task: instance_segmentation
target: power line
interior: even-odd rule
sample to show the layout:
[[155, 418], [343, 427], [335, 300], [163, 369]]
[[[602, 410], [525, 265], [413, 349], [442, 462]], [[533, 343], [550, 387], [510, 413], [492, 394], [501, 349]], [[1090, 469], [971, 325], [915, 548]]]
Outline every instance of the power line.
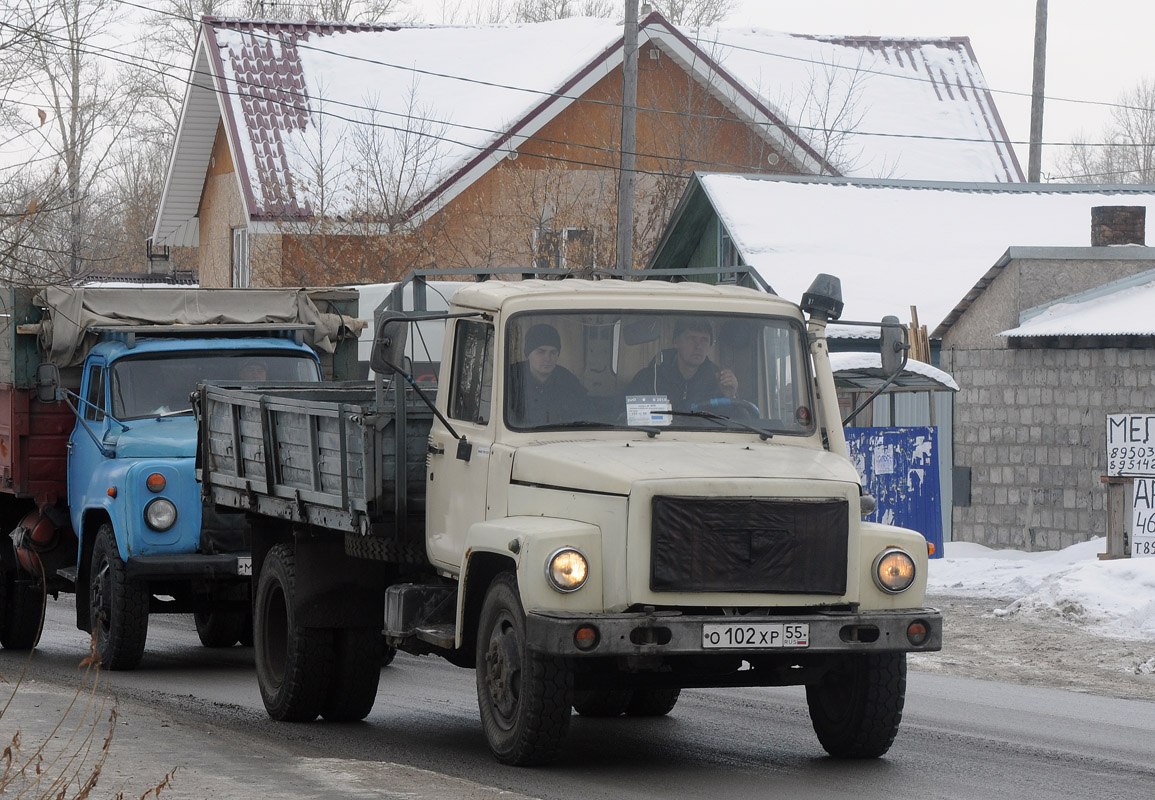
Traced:
[[[619, 106], [611, 101], [597, 101], [562, 93], [482, 80], [465, 76], [422, 69], [331, 50], [297, 40], [293, 46], [363, 63], [491, 87], [530, 93], [552, 98], [573, 100]], [[848, 65], [745, 46], [721, 39], [708, 40], [698, 36], [686, 36], [700, 50], [704, 50], [700, 43], [707, 42], [736, 50], [787, 60], [896, 79], [938, 85], [942, 83], [932, 78]], [[1134, 110], [1150, 110], [1145, 108], [1122, 103], [1069, 98], [1045, 95], [1045, 99], [1049, 101]], [[194, 24], [201, 24], [200, 20], [160, 9], [152, 9], [130, 0], [114, 0], [114, 2]], [[1019, 97], [1030, 98], [1032, 93], [983, 86], [982, 90], [997, 94]], [[243, 32], [248, 35], [280, 43], [280, 39], [272, 34], [253, 30]], [[406, 25], [389, 26], [385, 23], [335, 22], [339, 24], [354, 26], [374, 24], [384, 27], [402, 28]], [[658, 113], [687, 113], [654, 108], [639, 107], [639, 111]], [[304, 21], [285, 20], [285, 25], [306, 25]], [[919, 40], [933, 43], [940, 40]], [[902, 135], [881, 133], [875, 135]], [[987, 142], [988, 138], [974, 141]], [[1012, 144], [1028, 144], [1016, 141]], [[967, 138], [958, 141], [972, 141]], [[1066, 143], [1047, 143], [1057, 145]], [[725, 29], [717, 29], [720, 33]]]

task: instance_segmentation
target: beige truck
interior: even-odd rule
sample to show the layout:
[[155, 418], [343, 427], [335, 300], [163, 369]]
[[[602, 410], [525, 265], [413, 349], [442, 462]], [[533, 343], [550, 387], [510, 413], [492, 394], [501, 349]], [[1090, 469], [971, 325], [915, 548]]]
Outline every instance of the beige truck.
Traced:
[[[820, 275], [800, 306], [758, 288], [640, 279], [485, 281], [458, 289], [444, 314], [391, 312], [378, 317], [373, 358], [378, 384], [287, 386], [251, 391], [211, 383], [199, 387], [200, 476], [207, 501], [248, 512], [253, 528], [254, 617], [257, 676], [268, 714], [280, 720], [362, 720], [376, 701], [383, 647], [438, 656], [475, 671], [480, 717], [496, 759], [516, 766], [543, 763], [559, 755], [572, 715], [667, 715], [685, 688], [805, 685], [811, 719], [821, 745], [835, 758], [877, 757], [887, 752], [897, 734], [904, 702], [907, 653], [941, 649], [941, 615], [924, 604], [928, 544], [918, 532], [862, 521], [873, 505], [847, 455], [824, 330], [842, 308], [838, 280]], [[446, 325], [438, 382], [423, 385], [407, 375], [406, 330], [434, 316]], [[885, 325], [881, 337], [888, 362], [903, 349]]]

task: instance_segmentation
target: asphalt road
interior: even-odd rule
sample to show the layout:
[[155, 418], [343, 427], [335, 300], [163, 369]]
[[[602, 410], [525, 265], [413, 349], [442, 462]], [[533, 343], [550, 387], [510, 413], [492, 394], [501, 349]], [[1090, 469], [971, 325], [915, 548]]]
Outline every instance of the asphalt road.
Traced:
[[[850, 792], [857, 798], [1150, 798], [1155, 795], [1155, 703], [911, 671], [903, 729], [889, 755], [873, 762], [839, 762], [826, 758], [810, 727], [802, 689], [687, 690], [671, 716], [657, 719], [575, 719], [561, 763], [547, 768], [517, 769], [496, 764], [486, 749], [477, 716], [473, 674], [436, 659], [401, 656], [383, 672], [377, 705], [363, 724], [278, 724], [266, 718], [252, 671], [252, 649], [208, 650], [200, 646], [189, 617], [152, 617], [146, 659], [137, 672], [102, 674], [102, 685], [89, 695], [77, 665], [87, 649], [87, 636], [72, 629], [70, 603], [53, 602], [40, 648], [27, 664], [23, 654], [0, 650], [0, 705], [7, 700], [18, 678], [24, 678], [0, 721], [0, 748], [21, 732], [17, 763], [31, 763], [37, 747], [45, 746], [39, 789], [61, 776], [80, 781], [91, 772], [110, 727], [114, 730], [94, 797], [138, 797], [171, 775], [161, 798], [367, 797], [428, 798], [667, 798], [836, 797]], [[9, 778], [8, 790], [35, 778], [32, 768], [23, 777]], [[77, 764], [89, 734], [92, 745], [83, 764]], [[114, 697], [118, 718], [107, 722]]]

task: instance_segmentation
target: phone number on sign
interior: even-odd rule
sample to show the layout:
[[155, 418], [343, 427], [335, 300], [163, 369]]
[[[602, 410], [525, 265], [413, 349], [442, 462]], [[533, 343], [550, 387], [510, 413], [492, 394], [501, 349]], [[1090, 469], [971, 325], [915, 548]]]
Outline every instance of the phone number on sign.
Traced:
[[1132, 556], [1155, 556], [1155, 539], [1135, 539], [1132, 544]]
[[1108, 455], [1108, 474], [1140, 473], [1147, 474], [1155, 474], [1155, 447], [1147, 446], [1123, 446], [1109, 448]]

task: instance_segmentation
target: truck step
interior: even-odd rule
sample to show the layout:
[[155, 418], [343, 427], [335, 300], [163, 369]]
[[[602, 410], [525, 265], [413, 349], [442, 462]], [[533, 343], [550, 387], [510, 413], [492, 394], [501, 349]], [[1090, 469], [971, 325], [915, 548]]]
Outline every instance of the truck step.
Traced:
[[57, 571], [57, 575], [74, 584], [76, 583], [78, 574], [78, 568], [75, 566], [60, 568]]
[[454, 647], [456, 635], [455, 626], [452, 624], [445, 624], [420, 627], [415, 629], [415, 633], [418, 639], [442, 648], [450, 649]]

